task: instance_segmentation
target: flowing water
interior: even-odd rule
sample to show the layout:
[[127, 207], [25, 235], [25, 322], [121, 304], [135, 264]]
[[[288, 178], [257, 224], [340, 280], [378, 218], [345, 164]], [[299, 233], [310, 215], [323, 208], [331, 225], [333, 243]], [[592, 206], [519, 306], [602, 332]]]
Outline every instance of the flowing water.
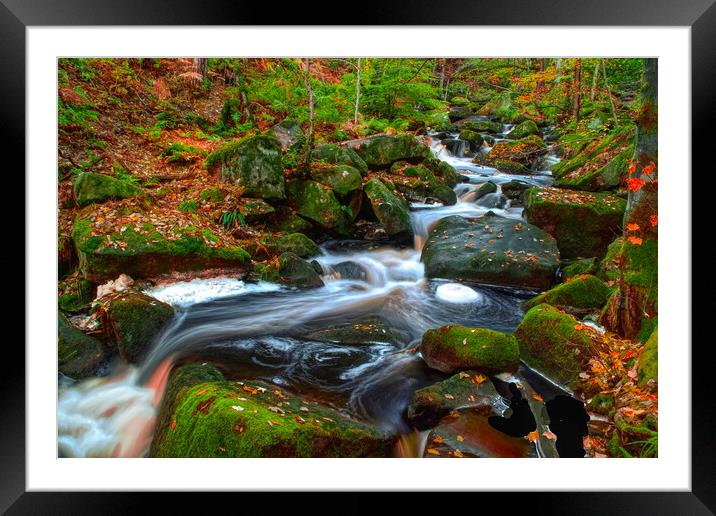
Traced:
[[[248, 284], [228, 277], [179, 283], [147, 292], [173, 306], [178, 314], [161, 335], [140, 367], [128, 367], [105, 378], [60, 384], [58, 408], [58, 446], [60, 457], [144, 456], [148, 450], [161, 397], [172, 365], [182, 361], [211, 361], [231, 378], [260, 378], [295, 391], [309, 393], [344, 412], [388, 431], [403, 434], [411, 433], [403, 415], [414, 390], [446, 377], [426, 367], [417, 353], [412, 352], [425, 330], [449, 323], [512, 332], [522, 319], [521, 303], [531, 292], [426, 279], [420, 257], [421, 249], [432, 225], [449, 214], [475, 218], [491, 210], [502, 216], [520, 219], [523, 211], [503, 195], [499, 185], [516, 179], [536, 186], [551, 183], [549, 172], [518, 176], [474, 164], [469, 157], [454, 157], [439, 140], [431, 146], [435, 156], [452, 164], [465, 179], [455, 187], [459, 202], [452, 206], [414, 204], [411, 215], [415, 236], [415, 248], [377, 247], [372, 243], [346, 241], [325, 243], [317, 260], [323, 269], [324, 288], [302, 291], [267, 283]], [[321, 328], [351, 323], [370, 317], [379, 317], [390, 327], [392, 338], [356, 345], [308, 340], [305, 336]], [[498, 185], [497, 191], [474, 202], [476, 189], [488, 180]]]

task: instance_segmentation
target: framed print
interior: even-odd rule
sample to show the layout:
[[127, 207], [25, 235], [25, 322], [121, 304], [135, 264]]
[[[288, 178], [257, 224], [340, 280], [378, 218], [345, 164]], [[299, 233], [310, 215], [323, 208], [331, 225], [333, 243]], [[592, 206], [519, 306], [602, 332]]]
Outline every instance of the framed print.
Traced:
[[121, 10], [80, 1], [34, 6], [3, 0], [4, 113], [8, 149], [26, 148], [26, 347], [5, 382], [3, 507], [11, 514], [45, 511], [76, 513], [83, 504], [132, 507], [123, 493], [69, 494], [78, 491], [523, 491], [520, 501], [548, 498], [568, 512], [685, 510], [706, 515], [713, 509], [713, 404], [707, 398], [704, 346], [694, 345], [692, 321], [702, 308], [691, 300], [691, 157], [705, 156], [712, 102], [709, 77], [716, 12], [708, 0], [673, 9], [636, 2], [594, 6], [441, 6], [437, 14], [427, 5], [405, 12], [394, 5], [358, 10], [349, 25], [321, 22], [293, 7], [278, 13], [268, 27], [256, 6], [125, 5]]

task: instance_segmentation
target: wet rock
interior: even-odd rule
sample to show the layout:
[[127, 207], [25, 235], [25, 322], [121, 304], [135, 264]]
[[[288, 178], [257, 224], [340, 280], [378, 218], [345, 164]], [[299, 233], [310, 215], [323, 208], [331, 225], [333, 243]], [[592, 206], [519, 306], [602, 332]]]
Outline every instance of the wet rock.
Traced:
[[86, 378], [97, 374], [101, 367], [104, 359], [104, 350], [100, 340], [90, 336], [75, 328], [67, 321], [63, 315], [58, 313], [58, 370], [63, 374], [76, 379]]
[[108, 324], [114, 336], [120, 356], [129, 363], [139, 363], [154, 342], [155, 338], [174, 316], [174, 309], [169, 305], [144, 294], [133, 292], [127, 292], [111, 300], [107, 309]]
[[497, 185], [489, 181], [481, 185], [477, 190], [475, 198], [477, 200], [483, 197], [488, 194], [497, 192]]
[[475, 117], [469, 119], [463, 120], [456, 124], [461, 131], [472, 131], [478, 133], [488, 132], [489, 133], [500, 133], [502, 130], [502, 124], [491, 120], [487, 118], [479, 118]]
[[379, 179], [371, 179], [365, 183], [364, 190], [374, 214], [383, 227], [388, 236], [399, 238], [409, 238], [412, 234], [412, 230], [407, 203], [388, 189], [386, 185]]
[[615, 236], [622, 232], [622, 224], [626, 203], [624, 199], [609, 194], [580, 192], [549, 187], [551, 188], [532, 188], [526, 191], [524, 215], [527, 221], [545, 230], [555, 238], [561, 254], [563, 258], [602, 257]]
[[517, 342], [513, 336], [483, 328], [469, 328], [448, 325], [440, 328], [429, 330], [423, 335], [420, 350], [423, 359], [429, 367], [447, 373], [473, 369], [488, 374], [516, 371], [519, 364], [520, 352]]
[[438, 178], [446, 185], [450, 188], [454, 188], [460, 181], [460, 178], [454, 167], [453, 167], [448, 163], [433, 157], [427, 157], [422, 163], [422, 165], [428, 168]]
[[[476, 161], [489, 165], [509, 173], [524, 173], [529, 171], [536, 160], [541, 156], [548, 152], [547, 146], [539, 136], [532, 135], [521, 139], [510, 141], [500, 141], [495, 143], [488, 154], [484, 156], [478, 155]], [[501, 168], [497, 166], [497, 163], [502, 163]]]
[[366, 272], [357, 264], [354, 262], [346, 261], [335, 264], [331, 267], [335, 272], [339, 274], [341, 279], [362, 280], [366, 280]]
[[428, 199], [436, 199], [446, 205], [453, 205], [458, 201], [454, 190], [436, 177], [430, 169], [422, 165], [411, 165], [405, 162], [395, 162], [391, 168], [391, 173], [397, 176], [393, 181], [397, 190], [401, 192], [404, 197], [413, 202], [424, 202]]
[[439, 221], [430, 233], [422, 252], [421, 260], [425, 263], [426, 275], [431, 278], [463, 280], [495, 285], [523, 287], [544, 290], [551, 286], [560, 261], [555, 239], [541, 229], [526, 223], [498, 216], [489, 212], [485, 216], [470, 220], [459, 216], [450, 216]]
[[531, 187], [530, 184], [523, 181], [515, 180], [510, 181], [502, 184], [501, 187], [502, 193], [512, 200], [517, 200], [521, 198], [523, 192]]
[[74, 193], [76, 201], [80, 206], [84, 206], [95, 203], [100, 203], [112, 199], [120, 199], [139, 196], [143, 194], [142, 189], [138, 186], [127, 181], [100, 174], [86, 172], [82, 172], [78, 177], [74, 184]]
[[475, 412], [488, 417], [494, 413], [493, 407], [498, 401], [498, 395], [493, 385], [485, 375], [475, 371], [466, 371], [455, 375], [448, 379], [415, 391], [408, 407], [407, 417], [411, 424], [418, 430], [426, 430], [435, 426], [446, 416], [455, 410], [468, 408], [475, 409]]
[[354, 345], [368, 344], [373, 343], [385, 343], [398, 344], [398, 338], [387, 324], [379, 318], [373, 317], [359, 320], [353, 323], [335, 326], [311, 332], [305, 336], [305, 339], [324, 342], [331, 342]]
[[280, 278], [281, 283], [300, 288], [317, 288], [325, 285], [319, 275], [310, 264], [293, 253], [288, 252], [280, 255], [280, 264], [278, 273]]
[[232, 382], [211, 381], [180, 389], [174, 400], [164, 400], [174, 405], [171, 415], [159, 422], [155, 439], [150, 453], [151, 457], [339, 457], [390, 457], [396, 439], [366, 424], [349, 418], [338, 412], [320, 404], [259, 381]]
[[601, 309], [608, 300], [609, 290], [605, 283], [595, 276], [591, 275], [580, 275], [568, 282], [562, 283], [548, 291], [541, 294], [523, 303], [522, 306], [523, 310], [528, 310], [542, 303], [546, 303], [564, 310], [575, 309]]
[[459, 120], [464, 119], [474, 114], [473, 109], [466, 105], [458, 106], [457, 105], [451, 107], [448, 113], [449, 120], [452, 122], [455, 122]]
[[292, 233], [290, 234], [273, 236], [269, 235], [262, 238], [259, 242], [273, 253], [278, 254], [289, 252], [293, 253], [302, 258], [310, 258], [321, 254], [321, 250], [312, 240], [302, 233]]

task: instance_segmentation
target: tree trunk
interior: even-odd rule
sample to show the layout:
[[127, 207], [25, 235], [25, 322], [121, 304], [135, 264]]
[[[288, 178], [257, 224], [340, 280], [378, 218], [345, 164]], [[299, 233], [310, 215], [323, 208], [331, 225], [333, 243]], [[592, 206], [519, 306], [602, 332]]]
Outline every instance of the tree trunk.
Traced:
[[304, 83], [308, 93], [309, 109], [309, 129], [306, 141], [302, 163], [300, 168], [304, 176], [306, 176], [310, 173], [311, 156], [313, 148], [314, 138], [314, 100], [313, 91], [311, 83], [310, 66], [310, 58], [304, 59], [305, 67]]
[[357, 124], [358, 113], [359, 109], [360, 95], [361, 66], [361, 58], [358, 58], [357, 62], [356, 71], [357, 74], [356, 79], [356, 97], [354, 115], [354, 124]]
[[606, 70], [606, 65], [605, 58], [601, 60], [603, 74], [605, 85], [610, 102], [612, 113], [616, 127], [620, 126], [619, 125], [615, 107], [613, 99], [609, 85]]
[[597, 63], [594, 70], [592, 82], [592, 86], [590, 96], [590, 101], [594, 101], [594, 100], [596, 96], [596, 90], [598, 81], [600, 65], [598, 61]]
[[581, 59], [577, 58], [575, 62], [574, 79], [574, 86], [573, 109], [573, 116], [578, 124], [579, 120], [579, 114], [581, 106]]
[[658, 147], [658, 115], [657, 111], [658, 101], [658, 83], [657, 60], [653, 58], [644, 59], [644, 70], [641, 94], [641, 106], [637, 121], [637, 130], [633, 162], [634, 170], [630, 176], [638, 181], [643, 179], [644, 185], [635, 191], [629, 190], [627, 205], [624, 220], [625, 224], [634, 223], [639, 225], [641, 238], [657, 238], [656, 228], [651, 225], [651, 216], [657, 214], [657, 191]]
[[202, 80], [206, 79], [208, 71], [208, 58], [194, 58], [194, 68], [195, 72], [200, 74], [202, 76]]

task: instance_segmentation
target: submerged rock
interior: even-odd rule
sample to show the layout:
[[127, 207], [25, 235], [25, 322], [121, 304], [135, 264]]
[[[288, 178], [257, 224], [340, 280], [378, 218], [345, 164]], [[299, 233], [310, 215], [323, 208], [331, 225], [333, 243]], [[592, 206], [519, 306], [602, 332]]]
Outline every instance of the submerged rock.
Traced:
[[290, 252], [286, 252], [280, 256], [279, 275], [281, 283], [300, 288], [315, 288], [325, 286], [320, 276], [310, 264], [295, 254]]
[[[164, 398], [162, 413], [166, 417], [159, 419], [150, 457], [284, 457], [391, 457], [396, 439], [364, 423], [351, 419], [332, 409], [260, 381], [233, 382], [223, 381], [211, 381], [178, 388], [174, 399]], [[164, 404], [171, 404], [173, 410], [164, 410]]]
[[531, 223], [545, 230], [557, 240], [557, 245], [563, 258], [602, 257], [615, 234], [620, 234], [624, 212], [626, 207], [626, 200], [609, 194], [581, 192], [551, 188], [532, 188], [526, 191], [524, 216]]
[[129, 363], [139, 363], [149, 349], [155, 338], [174, 316], [174, 309], [169, 305], [147, 295], [135, 292], [127, 292], [111, 300], [108, 305], [107, 312], [109, 327], [115, 338], [120, 356]]
[[100, 203], [112, 199], [120, 199], [139, 196], [143, 194], [142, 189], [138, 186], [127, 181], [100, 174], [86, 172], [82, 172], [78, 177], [74, 184], [74, 193], [76, 201], [80, 206], [84, 206], [95, 203]]
[[494, 285], [522, 287], [543, 290], [551, 287], [559, 262], [559, 253], [554, 239], [542, 230], [529, 224], [487, 213], [484, 217], [469, 220], [459, 216], [450, 216], [439, 221], [430, 233], [422, 252], [421, 260], [425, 263], [425, 272], [428, 277], [471, 281]]
[[440, 328], [429, 330], [423, 335], [420, 350], [423, 359], [429, 367], [447, 373], [472, 369], [489, 374], [504, 372], [514, 372], [518, 368], [520, 357], [520, 351], [517, 342], [513, 336], [483, 328], [469, 328], [448, 325]]
[[523, 310], [528, 310], [537, 305], [544, 303], [563, 309], [568, 309], [572, 308], [581, 309], [601, 309], [608, 300], [609, 290], [605, 283], [595, 276], [591, 275], [580, 275], [568, 282], [562, 283], [548, 291], [541, 294], [523, 303], [522, 306]]
[[385, 322], [378, 318], [373, 317], [359, 320], [353, 323], [326, 328], [311, 332], [304, 337], [309, 340], [356, 345], [372, 343], [385, 343], [398, 344], [398, 339], [389, 326]]
[[468, 371], [457, 374], [446, 380], [415, 391], [408, 407], [407, 417], [411, 424], [418, 430], [425, 430], [436, 426], [442, 418], [448, 415], [454, 410], [470, 408], [485, 416], [494, 414], [493, 407], [498, 401], [498, 395], [493, 385], [485, 375], [474, 371]]
[[78, 379], [96, 375], [102, 365], [104, 357], [104, 350], [101, 342], [97, 339], [82, 332], [71, 325], [62, 314], [58, 314], [58, 368], [61, 373], [73, 378]]

